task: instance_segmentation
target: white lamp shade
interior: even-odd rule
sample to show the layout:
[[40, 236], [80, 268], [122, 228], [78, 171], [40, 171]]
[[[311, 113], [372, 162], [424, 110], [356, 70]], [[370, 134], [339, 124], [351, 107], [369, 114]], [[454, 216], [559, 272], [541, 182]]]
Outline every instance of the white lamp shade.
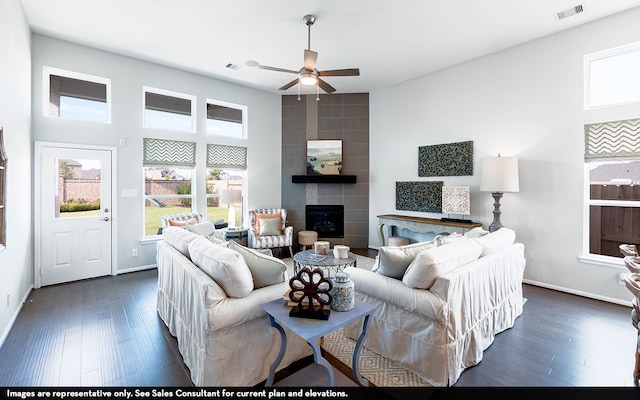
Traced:
[[480, 190], [491, 192], [519, 192], [519, 186], [518, 159], [515, 157], [505, 157], [499, 156], [497, 157], [491, 157], [483, 159], [481, 175]]
[[242, 200], [242, 191], [238, 190], [223, 190], [222, 193], [221, 198], [221, 202], [227, 204], [236, 204], [241, 202]]
[[469, 215], [470, 213], [470, 194], [469, 187], [461, 186], [443, 186], [442, 191], [442, 213], [452, 214]]

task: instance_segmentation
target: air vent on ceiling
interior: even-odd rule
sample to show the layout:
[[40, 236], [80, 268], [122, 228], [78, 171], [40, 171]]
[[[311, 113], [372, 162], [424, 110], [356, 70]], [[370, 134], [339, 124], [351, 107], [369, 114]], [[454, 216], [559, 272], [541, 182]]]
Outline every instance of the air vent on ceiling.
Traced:
[[579, 5], [574, 7], [557, 13], [557, 16], [559, 20], [561, 20], [575, 15], [584, 12], [583, 5]]

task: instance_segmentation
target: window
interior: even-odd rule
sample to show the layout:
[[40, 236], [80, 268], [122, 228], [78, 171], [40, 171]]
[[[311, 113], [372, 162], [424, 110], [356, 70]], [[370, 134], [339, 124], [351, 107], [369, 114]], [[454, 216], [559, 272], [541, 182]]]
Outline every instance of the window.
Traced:
[[196, 98], [192, 96], [164, 90], [145, 87], [143, 89], [144, 107], [143, 126], [146, 128], [152, 128], [181, 131], [190, 132], [195, 133], [195, 121], [194, 114]]
[[0, 127], [0, 248], [1, 248], [6, 246], [6, 218], [5, 220], [6, 212], [6, 191], [5, 187], [6, 183], [6, 175], [7, 157], [6, 152], [4, 147], [3, 136], [3, 129], [4, 128]]
[[244, 121], [246, 120], [246, 107], [207, 99], [207, 106], [206, 133], [237, 138], [246, 138], [246, 133]]
[[110, 79], [103, 78], [45, 67], [42, 72], [44, 81], [43, 110], [45, 116], [87, 121], [111, 123], [110, 111], [111, 106], [110, 95]]
[[640, 246], [640, 119], [593, 124], [585, 126], [585, 160], [586, 192], [585, 212], [588, 220], [588, 230], [585, 234], [585, 252], [591, 255], [622, 258], [619, 248], [619, 244], [635, 244]]
[[640, 102], [640, 59], [640, 42], [585, 56], [585, 109], [626, 104]]
[[209, 144], [207, 148], [207, 176], [206, 181], [207, 195], [207, 216], [209, 220], [216, 221], [221, 219], [228, 223], [230, 227], [243, 226], [245, 192], [246, 168], [247, 149], [244, 147]]
[[167, 215], [192, 212], [195, 202], [195, 190], [193, 190], [193, 179], [195, 163], [196, 147], [195, 142], [189, 142], [144, 138], [143, 143], [143, 152], [144, 192], [144, 236], [151, 236], [158, 235], [161, 227], [161, 217]]

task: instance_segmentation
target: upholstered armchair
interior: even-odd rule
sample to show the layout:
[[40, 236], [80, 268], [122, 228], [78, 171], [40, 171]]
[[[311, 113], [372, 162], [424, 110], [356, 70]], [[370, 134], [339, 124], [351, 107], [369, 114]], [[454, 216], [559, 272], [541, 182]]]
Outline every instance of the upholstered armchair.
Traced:
[[287, 214], [286, 209], [255, 209], [249, 211], [248, 215], [250, 223], [248, 233], [248, 244], [250, 248], [259, 249], [270, 249], [284, 247], [288, 247], [291, 257], [293, 257], [292, 247], [293, 239], [293, 226], [286, 226], [286, 218]]

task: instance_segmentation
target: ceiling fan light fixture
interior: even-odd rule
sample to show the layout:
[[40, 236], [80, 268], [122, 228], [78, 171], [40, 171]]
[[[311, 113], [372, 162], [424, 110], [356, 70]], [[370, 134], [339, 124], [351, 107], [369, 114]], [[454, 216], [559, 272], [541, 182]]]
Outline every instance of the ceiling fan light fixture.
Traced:
[[302, 85], [310, 86], [317, 85], [317, 77], [312, 73], [309, 72], [301, 74], [301, 75], [299, 80]]

